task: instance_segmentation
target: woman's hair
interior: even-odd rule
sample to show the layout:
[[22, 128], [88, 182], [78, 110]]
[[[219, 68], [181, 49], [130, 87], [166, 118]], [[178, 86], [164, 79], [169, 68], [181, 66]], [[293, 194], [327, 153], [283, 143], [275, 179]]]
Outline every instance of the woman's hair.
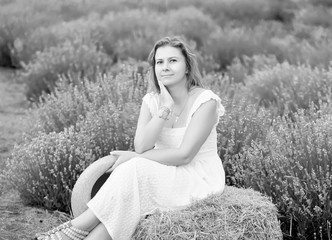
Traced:
[[150, 76], [154, 87], [160, 94], [160, 90], [157, 78], [155, 72], [155, 55], [158, 48], [165, 46], [169, 46], [174, 47], [180, 49], [185, 59], [187, 69], [188, 73], [186, 74], [187, 78], [186, 86], [188, 90], [192, 87], [195, 86], [203, 87], [203, 84], [201, 82], [202, 77], [200, 72], [198, 66], [195, 54], [193, 52], [189, 47], [180, 37], [175, 36], [173, 37], [165, 37], [157, 41], [154, 46], [149, 55], [148, 60], [151, 68], [150, 71]]

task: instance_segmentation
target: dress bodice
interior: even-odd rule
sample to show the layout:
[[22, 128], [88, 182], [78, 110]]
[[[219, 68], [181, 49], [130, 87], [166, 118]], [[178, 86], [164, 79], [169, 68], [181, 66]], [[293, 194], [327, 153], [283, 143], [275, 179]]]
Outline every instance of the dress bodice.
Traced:
[[[178, 148], [181, 144], [187, 128], [190, 122], [192, 116], [199, 107], [204, 103], [212, 99], [216, 100], [218, 104], [217, 107], [218, 114], [218, 118], [224, 114], [224, 108], [221, 104], [220, 98], [210, 90], [204, 90], [195, 100], [191, 108], [190, 113], [186, 122], [187, 122], [185, 127], [175, 128], [164, 127], [161, 132], [161, 133], [156, 142], [155, 148]], [[202, 146], [199, 151], [199, 153], [210, 151], [217, 151], [217, 135], [216, 128], [217, 122], [211, 132]], [[145, 95], [143, 100], [147, 105], [149, 109], [152, 116], [158, 113], [159, 101], [159, 94], [151, 92]]]
[[[180, 147], [181, 144], [186, 130], [186, 127], [180, 128], [168, 128], [164, 127], [158, 139], [157, 140], [155, 147], [156, 149], [161, 148], [176, 148]], [[202, 146], [199, 151], [199, 153], [210, 151], [217, 151], [217, 135], [216, 128], [213, 128], [211, 132]]]

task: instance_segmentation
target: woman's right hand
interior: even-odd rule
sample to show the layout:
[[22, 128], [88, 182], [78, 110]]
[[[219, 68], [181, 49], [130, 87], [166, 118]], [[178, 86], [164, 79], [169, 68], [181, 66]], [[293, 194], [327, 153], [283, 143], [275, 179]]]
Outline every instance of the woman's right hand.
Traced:
[[162, 106], [166, 107], [170, 109], [172, 109], [174, 104], [174, 101], [172, 97], [165, 86], [164, 85], [161, 81], [158, 81], [158, 82], [160, 89], [160, 106]]

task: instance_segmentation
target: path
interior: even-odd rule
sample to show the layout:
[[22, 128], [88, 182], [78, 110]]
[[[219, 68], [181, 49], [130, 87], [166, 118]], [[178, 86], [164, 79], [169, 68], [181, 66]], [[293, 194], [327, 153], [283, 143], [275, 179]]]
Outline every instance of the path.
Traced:
[[5, 160], [9, 156], [14, 144], [19, 138], [23, 130], [23, 123], [21, 120], [25, 114], [25, 110], [29, 104], [25, 101], [24, 90], [24, 85], [16, 80], [15, 74], [12, 70], [2, 69], [0, 67], [0, 169], [3, 169]]
[[[59, 212], [51, 213], [46, 210], [25, 206], [22, 202], [17, 191], [8, 189], [4, 184], [4, 179], [0, 172], [0, 240], [20, 240], [31, 239], [37, 231], [38, 232], [48, 230], [51, 226], [55, 226], [69, 218], [64, 214]], [[5, 167], [5, 161], [10, 155], [15, 143], [19, 140], [24, 128], [24, 123], [21, 119], [26, 115], [25, 111], [28, 107], [29, 103], [25, 100], [24, 91], [24, 85], [18, 81], [14, 72], [10, 70], [0, 68], [0, 170], [4, 169]]]

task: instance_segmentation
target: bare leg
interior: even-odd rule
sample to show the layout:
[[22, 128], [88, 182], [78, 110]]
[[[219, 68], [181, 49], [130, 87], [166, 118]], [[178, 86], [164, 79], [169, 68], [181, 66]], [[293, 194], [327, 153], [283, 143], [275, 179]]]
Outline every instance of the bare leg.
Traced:
[[112, 240], [112, 239], [105, 227], [101, 222], [100, 224], [95, 227], [89, 234], [85, 239], [86, 240], [97, 240], [95, 239], [102, 240]]
[[77, 228], [86, 231], [90, 231], [94, 229], [100, 222], [99, 220], [89, 208], [87, 210], [77, 217], [75, 219], [71, 220], [72, 225]]
[[75, 238], [74, 235], [76, 235], [77, 239], [82, 239], [89, 235], [92, 230], [98, 225], [100, 225], [100, 221], [99, 220], [93, 213], [90, 209], [85, 210], [81, 215], [70, 221], [70, 223], [65, 223], [45, 233], [43, 233], [37, 234], [35, 239], [39, 240], [52, 239], [56, 236], [55, 240], [56, 239], [60, 239], [67, 240]]

